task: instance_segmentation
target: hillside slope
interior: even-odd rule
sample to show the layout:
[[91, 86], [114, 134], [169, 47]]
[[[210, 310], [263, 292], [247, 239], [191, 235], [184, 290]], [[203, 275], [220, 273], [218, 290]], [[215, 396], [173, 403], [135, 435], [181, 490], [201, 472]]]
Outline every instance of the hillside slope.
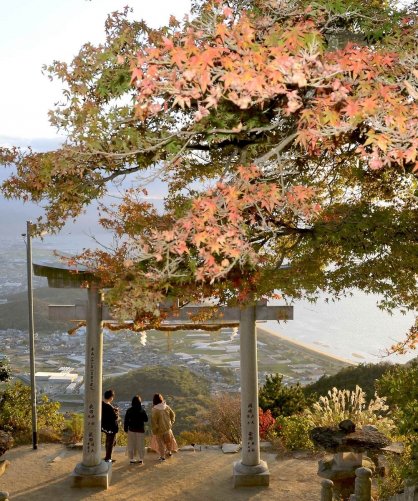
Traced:
[[[56, 289], [44, 287], [46, 288], [38, 288], [34, 290], [34, 308], [35, 330], [40, 333], [50, 333], [59, 330], [65, 330], [71, 327], [71, 323], [59, 321], [50, 321], [48, 317], [48, 304], [71, 304], [86, 301], [86, 291], [82, 289]], [[27, 293], [25, 292], [11, 295], [7, 297], [8, 302], [0, 305], [0, 330], [12, 329], [23, 330], [28, 330], [28, 302]]]
[[197, 419], [197, 415], [207, 404], [210, 386], [208, 381], [204, 378], [195, 374], [185, 367], [150, 366], [132, 371], [127, 374], [106, 379], [103, 384], [103, 389], [111, 388], [115, 390], [116, 396], [115, 401], [130, 401], [134, 395], [139, 394], [143, 401], [151, 401], [154, 393], [161, 393], [176, 413], [176, 423], [173, 431], [178, 432], [192, 429]]
[[127, 374], [115, 377], [109, 378], [104, 381], [104, 387], [113, 388], [117, 395], [117, 400], [130, 400], [136, 394], [140, 394], [143, 400], [152, 400], [152, 396], [156, 393], [162, 393], [167, 399], [183, 397], [188, 398], [204, 397], [209, 395], [209, 382], [204, 378], [195, 374], [185, 367], [150, 366], [131, 371]]
[[357, 385], [361, 387], [366, 393], [367, 399], [373, 399], [376, 390], [375, 383], [386, 371], [395, 366], [388, 362], [382, 362], [378, 364], [360, 364], [357, 366], [350, 366], [342, 369], [334, 375], [323, 376], [317, 381], [305, 387], [304, 391], [306, 395], [326, 395], [332, 388], [354, 390]]

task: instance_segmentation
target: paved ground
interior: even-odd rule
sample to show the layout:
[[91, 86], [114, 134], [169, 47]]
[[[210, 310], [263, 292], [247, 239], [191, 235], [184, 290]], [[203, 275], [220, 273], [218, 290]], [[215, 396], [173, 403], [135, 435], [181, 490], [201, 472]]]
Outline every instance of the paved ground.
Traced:
[[113, 466], [111, 486], [108, 490], [71, 488], [70, 475], [76, 465], [81, 459], [81, 451], [68, 450], [59, 444], [47, 444], [34, 451], [28, 446], [18, 447], [7, 452], [2, 458], [10, 461], [10, 466], [0, 478], [0, 490], [9, 491], [11, 501], [36, 501], [97, 500], [101, 499], [155, 501], [232, 501], [236, 500], [320, 501], [320, 479], [316, 474], [318, 458], [310, 458], [303, 455], [295, 455], [278, 459], [272, 454], [263, 454], [262, 458], [268, 462], [271, 478], [269, 487], [261, 488], [244, 488], [234, 489], [232, 485], [232, 464], [240, 455], [224, 454], [219, 450], [207, 450], [192, 452], [179, 452], [162, 464], [158, 463], [156, 454], [151, 453], [147, 454], [144, 466], [130, 465], [122, 448], [117, 448], [114, 456], [117, 461]]

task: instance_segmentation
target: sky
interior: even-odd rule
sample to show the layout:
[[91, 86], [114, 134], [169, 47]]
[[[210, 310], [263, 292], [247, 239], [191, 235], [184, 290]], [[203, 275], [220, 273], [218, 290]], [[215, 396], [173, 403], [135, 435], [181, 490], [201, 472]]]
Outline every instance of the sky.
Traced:
[[134, 17], [146, 20], [149, 25], [157, 27], [167, 23], [171, 13], [181, 19], [190, 9], [190, 0], [16, 0], [0, 0], [1, 9], [0, 24], [0, 60], [1, 68], [0, 91], [0, 145], [14, 144], [42, 146], [56, 144], [57, 133], [48, 123], [47, 112], [61, 96], [61, 90], [59, 82], [50, 82], [46, 76], [42, 74], [42, 66], [55, 60], [70, 61], [85, 42], [99, 43], [104, 40], [104, 24], [107, 14], [116, 10], [121, 10], [127, 3], [134, 8]]
[[[47, 76], [42, 74], [42, 66], [57, 60], [70, 62], [85, 42], [98, 44], [104, 41], [104, 24], [108, 13], [122, 9], [128, 3], [134, 10], [133, 16], [137, 19], [144, 19], [149, 25], [156, 27], [166, 24], [172, 14], [181, 19], [190, 10], [191, 0], [14, 0], [0, 0], [2, 14], [0, 18], [0, 146], [30, 146], [37, 152], [56, 148], [63, 139], [48, 122], [48, 112], [61, 97], [61, 82], [50, 81]], [[19, 236], [28, 219], [34, 219], [42, 213], [42, 208], [16, 200], [5, 200], [0, 194], [0, 234], [8, 237]], [[68, 223], [63, 231], [69, 234], [98, 234], [96, 208], [92, 207], [76, 224]], [[165, 190], [161, 183], [155, 183], [149, 190], [150, 194], [158, 204]], [[10, 174], [10, 169], [0, 168], [0, 182]]]

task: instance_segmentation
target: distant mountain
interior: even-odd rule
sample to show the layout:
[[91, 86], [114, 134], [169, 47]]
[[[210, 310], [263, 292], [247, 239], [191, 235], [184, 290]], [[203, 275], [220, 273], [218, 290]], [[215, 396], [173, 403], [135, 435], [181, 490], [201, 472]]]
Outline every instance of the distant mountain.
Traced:
[[[59, 321], [50, 321], [48, 317], [48, 304], [70, 304], [86, 300], [86, 294], [85, 290], [71, 289], [61, 289], [39, 288], [34, 290], [34, 303], [35, 331], [41, 335], [53, 332], [58, 330], [65, 331], [75, 324]], [[8, 302], [0, 305], [0, 330], [12, 329], [23, 330], [28, 330], [28, 303], [27, 292], [7, 296]]]
[[[43, 206], [15, 199], [9, 200], [4, 198], [0, 191], [0, 234], [4, 238], [16, 238], [26, 231], [26, 220], [35, 220], [44, 213]], [[68, 240], [72, 236], [84, 238], [79, 250], [83, 247], [93, 247], [97, 245], [87, 236], [91, 234], [106, 245], [111, 241], [109, 236], [104, 237], [105, 232], [98, 222], [97, 202], [93, 201], [84, 214], [78, 217], [76, 222], [69, 221], [57, 236], [64, 240]], [[23, 148], [31, 147], [34, 151], [43, 152], [58, 149], [65, 138], [21, 138], [4, 136], [0, 136], [0, 146], [8, 147], [15, 146]], [[158, 210], [163, 211], [163, 197], [167, 192], [166, 182], [156, 179], [146, 185], [148, 193], [147, 199], [154, 204]], [[131, 187], [138, 182], [130, 176], [120, 184], [110, 185], [109, 190], [110, 196], [105, 197], [103, 201], [110, 204], [115, 203], [117, 198], [121, 198], [123, 189]], [[0, 165], [0, 184], [13, 173], [13, 167]], [[146, 171], [143, 175], [146, 179], [150, 172]], [[61, 247], [57, 238], [58, 248]]]
[[[18, 233], [24, 232], [24, 224], [26, 220], [34, 219], [42, 214], [42, 208], [31, 203], [24, 203], [20, 200], [6, 200], [0, 193], [0, 234], [10, 236], [17, 232]], [[29, 145], [35, 151], [43, 152], [53, 150], [59, 147], [62, 142], [61, 138], [39, 138], [35, 139], [5, 136], [0, 135], [0, 146], [7, 147], [18, 146], [16, 147], [27, 148]], [[0, 164], [0, 183], [9, 177], [13, 171], [13, 167], [6, 167]]]

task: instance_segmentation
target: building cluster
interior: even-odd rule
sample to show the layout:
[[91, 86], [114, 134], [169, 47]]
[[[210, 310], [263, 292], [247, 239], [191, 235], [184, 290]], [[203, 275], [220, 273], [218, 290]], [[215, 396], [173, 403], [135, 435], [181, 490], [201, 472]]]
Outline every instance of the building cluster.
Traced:
[[[139, 368], [153, 366], [183, 366], [209, 381], [213, 392], [237, 391], [240, 387], [239, 361], [240, 355], [239, 333], [232, 329], [223, 329], [217, 333], [209, 333], [198, 331], [175, 333], [152, 332], [136, 334], [128, 331], [114, 332], [104, 331], [103, 377], [122, 375]], [[65, 332], [35, 334], [36, 374], [36, 383], [38, 392], [43, 393], [63, 402], [81, 404], [84, 392], [83, 382], [85, 359], [85, 331], [81, 328], [75, 335], [69, 335]], [[276, 344], [280, 341], [273, 336], [267, 337], [261, 335], [258, 344], [259, 366], [259, 385], [264, 384], [266, 376], [277, 372], [283, 374], [284, 384], [305, 384], [315, 381], [325, 373], [333, 369], [332, 361], [319, 358], [313, 353], [301, 350], [290, 344]], [[1, 345], [0, 357], [3, 352], [11, 359], [14, 373], [23, 380], [29, 383], [29, 362], [28, 333], [13, 329], [0, 332]], [[335, 363], [334, 372], [340, 368]]]
[[[58, 372], [35, 372], [35, 381], [37, 392], [40, 394], [46, 394], [52, 397], [55, 397], [61, 395], [71, 395], [76, 394], [80, 395], [84, 394], [84, 378], [83, 376], [73, 372], [74, 368], [68, 367], [60, 367]], [[22, 374], [18, 377], [25, 382], [30, 384], [30, 379], [28, 374]]]

